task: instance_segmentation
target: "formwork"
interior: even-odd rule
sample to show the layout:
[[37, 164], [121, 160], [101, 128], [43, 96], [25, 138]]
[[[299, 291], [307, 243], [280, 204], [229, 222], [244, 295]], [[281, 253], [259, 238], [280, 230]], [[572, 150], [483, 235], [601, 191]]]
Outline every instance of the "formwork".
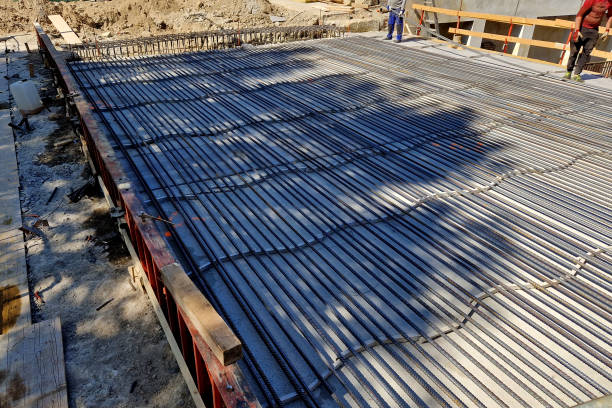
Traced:
[[[571, 406], [609, 394], [612, 389], [610, 345], [610, 289], [612, 218], [611, 92], [567, 83], [522, 67], [509, 68], [358, 37], [313, 40], [258, 47], [145, 55], [142, 45], [125, 54], [98, 52], [99, 47], [71, 51], [80, 57], [65, 63], [40, 30], [39, 36], [79, 111], [91, 153], [116, 204], [126, 210], [127, 225], [149, 278], [205, 400], [213, 406], [367, 407], [458, 406], [500, 407]], [[188, 310], [165, 269], [176, 261], [241, 343], [224, 350]], [[168, 222], [137, 216], [145, 212]]]

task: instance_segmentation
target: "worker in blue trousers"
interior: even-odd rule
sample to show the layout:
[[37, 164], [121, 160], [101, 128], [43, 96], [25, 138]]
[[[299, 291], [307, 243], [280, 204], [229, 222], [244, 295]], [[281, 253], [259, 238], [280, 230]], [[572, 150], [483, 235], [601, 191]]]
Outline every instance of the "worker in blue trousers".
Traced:
[[406, 0], [388, 0], [387, 7], [388, 12], [389, 10], [388, 29], [388, 33], [385, 39], [390, 41], [393, 37], [394, 27], [396, 27], [396, 38], [393, 42], [399, 43], [402, 39], [404, 23], [404, 17]]

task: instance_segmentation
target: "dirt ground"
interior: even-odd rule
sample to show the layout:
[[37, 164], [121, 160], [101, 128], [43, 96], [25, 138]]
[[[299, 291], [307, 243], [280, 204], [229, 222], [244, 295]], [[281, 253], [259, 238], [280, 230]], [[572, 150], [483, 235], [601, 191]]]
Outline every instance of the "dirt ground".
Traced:
[[[43, 67], [38, 54], [11, 53], [9, 74], [13, 82], [29, 76], [27, 63], [34, 63], [36, 76], [34, 80], [49, 108], [31, 118], [30, 123], [34, 130], [28, 133], [16, 132], [16, 144], [21, 186], [20, 197], [24, 222], [29, 226], [39, 219], [47, 220], [48, 226], [40, 225], [41, 236], [28, 236], [26, 243], [29, 285], [32, 296], [32, 321], [36, 322], [61, 316], [70, 407], [192, 407], [193, 403], [164, 335], [146, 296], [131, 283], [127, 269], [130, 264], [128, 253], [112, 224], [107, 205], [98, 187], [94, 187], [79, 201], [73, 204], [66, 195], [85, 184], [90, 177], [89, 169], [61, 105], [54, 100], [55, 94], [50, 78], [50, 72]], [[0, 44], [0, 64], [5, 64], [3, 50]], [[28, 43], [33, 47], [33, 39]]]
[[[0, 3], [0, 33], [21, 32], [29, 30], [33, 21], [37, 19], [46, 24], [44, 16], [50, 14], [61, 14], [77, 34], [84, 40], [104, 39], [109, 37], [136, 36], [144, 36], [156, 34], [211, 30], [225, 28], [246, 27], [267, 26], [273, 24], [269, 15], [289, 17], [295, 14], [282, 7], [273, 6], [266, 0], [134, 0], [52, 2], [45, 0], [5, 0]], [[316, 16], [297, 21], [301, 24], [312, 24], [316, 22]]]
[[[0, 5], [0, 33], [9, 33], [31, 31], [33, 21], [39, 21], [48, 32], [56, 32], [44, 16], [52, 14], [60, 14], [83, 41], [102, 41], [106, 39], [144, 37], [152, 35], [236, 28], [281, 25], [289, 26], [323, 24], [338, 24], [344, 26], [350, 21], [375, 17], [380, 17], [380, 13], [368, 11], [357, 7], [352, 13], [347, 13], [334, 11], [324, 12], [301, 3], [263, 0], [124, 0], [59, 2], [46, 0], [1, 0]], [[283, 22], [272, 22], [271, 16], [284, 18]]]

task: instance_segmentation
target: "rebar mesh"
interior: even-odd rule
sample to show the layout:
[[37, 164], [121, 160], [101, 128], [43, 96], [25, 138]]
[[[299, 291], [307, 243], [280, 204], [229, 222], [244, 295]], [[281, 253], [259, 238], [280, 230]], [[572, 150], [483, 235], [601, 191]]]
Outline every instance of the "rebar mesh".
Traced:
[[102, 60], [112, 58], [141, 56], [165, 54], [178, 54], [189, 52], [227, 49], [247, 45], [259, 45], [283, 43], [296, 41], [340, 37], [344, 35], [344, 29], [336, 26], [300, 26], [296, 27], [268, 27], [210, 31], [179, 34], [170, 34], [150, 37], [89, 43], [67, 46], [73, 54], [72, 59], [89, 60]]
[[174, 221], [167, 241], [181, 255], [193, 278], [244, 342], [245, 359], [240, 363], [264, 406], [461, 406], [498, 407], [570, 406], [612, 392], [610, 316], [612, 213], [612, 170], [610, 117], [612, 93], [562, 82], [527, 70], [503, 68], [490, 63], [395, 46], [370, 39], [348, 38], [256, 48], [91, 62], [75, 62], [69, 66], [126, 167], [132, 172], [131, 186], [160, 217]]
[[594, 72], [602, 74], [603, 76], [607, 78], [612, 77], [612, 61], [605, 61], [603, 62], [597, 62], [589, 63], [584, 66], [585, 70]]

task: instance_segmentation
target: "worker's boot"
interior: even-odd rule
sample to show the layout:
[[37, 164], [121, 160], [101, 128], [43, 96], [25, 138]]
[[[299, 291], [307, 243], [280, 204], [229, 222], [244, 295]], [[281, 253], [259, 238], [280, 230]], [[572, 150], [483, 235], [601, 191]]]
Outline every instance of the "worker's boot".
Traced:
[[572, 77], [572, 80], [579, 82], [584, 82], [584, 81], [581, 76], [580, 74], [577, 74]]
[[563, 77], [564, 80], [568, 80], [571, 79], [572, 73], [573, 72], [568, 71]]

